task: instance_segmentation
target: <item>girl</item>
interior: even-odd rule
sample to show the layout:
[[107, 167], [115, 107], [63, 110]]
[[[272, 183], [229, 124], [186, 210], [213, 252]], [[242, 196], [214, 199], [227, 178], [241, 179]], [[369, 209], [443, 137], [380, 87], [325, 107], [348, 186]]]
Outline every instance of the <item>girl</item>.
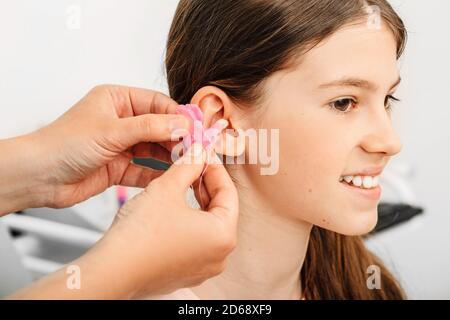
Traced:
[[[196, 287], [176, 292], [168, 298], [233, 299], [400, 299], [405, 297], [398, 283], [378, 258], [366, 249], [361, 237], [373, 229], [377, 221], [377, 206], [380, 196], [378, 178], [391, 157], [400, 152], [401, 144], [391, 124], [391, 107], [400, 79], [396, 63], [405, 48], [406, 34], [403, 22], [386, 0], [180, 0], [168, 37], [166, 63], [170, 96], [180, 103], [198, 104], [204, 113], [206, 127], [222, 118], [228, 120], [230, 129], [279, 130], [279, 163], [277, 173], [261, 175], [262, 164], [231, 164], [226, 167], [236, 184], [240, 199], [240, 214], [236, 249], [230, 255], [224, 272]], [[370, 276], [379, 277], [379, 283], [367, 281]], [[226, 155], [236, 158], [237, 152], [227, 150]], [[247, 160], [250, 156], [247, 142], [244, 154]]]

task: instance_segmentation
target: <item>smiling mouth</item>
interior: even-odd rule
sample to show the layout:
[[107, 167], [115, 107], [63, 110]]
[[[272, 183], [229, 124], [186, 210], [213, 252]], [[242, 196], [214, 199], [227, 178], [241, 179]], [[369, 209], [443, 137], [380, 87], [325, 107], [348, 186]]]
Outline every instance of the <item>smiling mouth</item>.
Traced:
[[379, 176], [342, 176], [339, 180], [343, 187], [349, 191], [353, 194], [363, 198], [367, 200], [374, 201], [379, 201], [381, 197], [381, 188], [379, 184]]
[[346, 175], [340, 177], [339, 182], [346, 184], [353, 187], [359, 188], [364, 190], [369, 189], [374, 189], [378, 187], [379, 185], [379, 175], [377, 176], [358, 176]]

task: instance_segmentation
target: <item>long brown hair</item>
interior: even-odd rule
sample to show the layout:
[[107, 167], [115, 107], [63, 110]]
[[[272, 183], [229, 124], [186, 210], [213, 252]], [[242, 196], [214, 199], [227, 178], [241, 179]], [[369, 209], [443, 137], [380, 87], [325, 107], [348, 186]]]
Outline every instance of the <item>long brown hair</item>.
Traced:
[[[190, 0], [181, 0], [177, 8], [168, 37], [166, 57], [167, 79], [171, 97], [181, 103], [188, 103], [195, 93], [203, 86], [212, 85], [221, 89], [236, 103], [242, 106], [257, 105], [263, 95], [261, 88], [265, 79], [275, 72], [288, 68], [300, 56], [345, 25], [368, 18], [368, 7], [378, 10], [381, 18], [389, 27], [397, 41], [397, 58], [401, 56], [405, 46], [407, 35], [403, 22], [386, 0]], [[341, 235], [315, 226], [312, 230], [308, 248], [301, 274], [303, 293], [306, 299], [401, 299], [405, 296], [398, 283], [377, 257], [366, 249], [361, 237]], [[373, 264], [379, 268], [381, 280], [381, 289], [369, 289], [366, 282], [368, 275], [367, 268]]]

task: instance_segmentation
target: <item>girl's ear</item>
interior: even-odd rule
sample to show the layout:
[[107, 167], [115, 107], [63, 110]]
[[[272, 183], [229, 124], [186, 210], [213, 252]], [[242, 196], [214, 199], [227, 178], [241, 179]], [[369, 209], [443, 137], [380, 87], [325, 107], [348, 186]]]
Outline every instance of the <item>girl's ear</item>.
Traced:
[[227, 120], [229, 124], [227, 128], [220, 134], [214, 146], [214, 149], [217, 153], [228, 156], [239, 156], [245, 152], [245, 136], [237, 126], [239, 122], [232, 118], [239, 119], [238, 115], [242, 113], [238, 108], [221, 89], [213, 86], [205, 86], [198, 90], [191, 100], [191, 104], [195, 104], [199, 106], [202, 111], [204, 116], [204, 120], [203, 124], [205, 128], [211, 127], [215, 122], [221, 119]]

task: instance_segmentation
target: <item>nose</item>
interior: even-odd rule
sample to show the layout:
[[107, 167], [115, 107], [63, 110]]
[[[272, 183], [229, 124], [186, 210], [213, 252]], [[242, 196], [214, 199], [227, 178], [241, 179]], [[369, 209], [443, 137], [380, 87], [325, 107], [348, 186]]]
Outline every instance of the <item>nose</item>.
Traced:
[[360, 146], [369, 153], [381, 153], [387, 156], [393, 156], [399, 153], [402, 149], [402, 144], [400, 139], [392, 124], [391, 116], [384, 108], [373, 108], [377, 110], [369, 114], [369, 124], [366, 128], [368, 130]]

